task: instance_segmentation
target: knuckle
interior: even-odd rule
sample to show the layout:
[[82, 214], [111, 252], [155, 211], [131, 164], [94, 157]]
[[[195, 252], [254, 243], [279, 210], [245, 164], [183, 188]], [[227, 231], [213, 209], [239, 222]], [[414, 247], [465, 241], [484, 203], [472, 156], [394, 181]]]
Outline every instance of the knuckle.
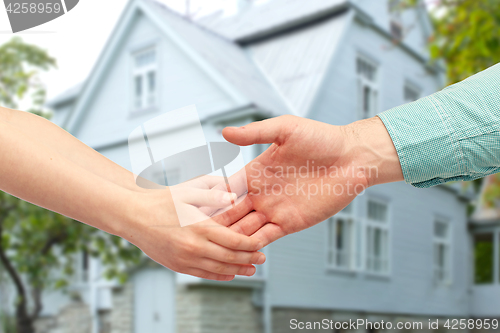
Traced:
[[210, 229], [211, 228], [203, 227], [198, 227], [197, 230], [198, 235], [205, 237], [207, 237], [209, 235]]
[[231, 229], [237, 233], [242, 234], [244, 233], [244, 231], [242, 227], [238, 224], [233, 224], [235, 225], [231, 226]]
[[257, 263], [259, 260], [261, 256], [262, 255], [258, 252], [253, 254], [252, 254], [250, 258], [249, 257], [250, 263]]
[[218, 273], [220, 274], [225, 272], [226, 268], [226, 266], [221, 264], [218, 264], [214, 266], [214, 272]]
[[283, 120], [288, 121], [294, 121], [296, 118], [296, 116], [290, 115], [284, 115], [279, 117], [282, 117]]
[[242, 242], [241, 238], [237, 237], [234, 237], [229, 240], [229, 246], [232, 248], [239, 248], [241, 246]]
[[235, 262], [237, 258], [236, 254], [232, 252], [229, 252], [225, 254], [224, 259], [225, 262]]
[[182, 247], [182, 251], [183, 253], [192, 255], [197, 253], [199, 249], [199, 245], [195, 242], [192, 240], [188, 240], [184, 241], [181, 247]]
[[200, 272], [198, 275], [200, 278], [206, 279], [209, 279], [211, 274], [205, 271]]

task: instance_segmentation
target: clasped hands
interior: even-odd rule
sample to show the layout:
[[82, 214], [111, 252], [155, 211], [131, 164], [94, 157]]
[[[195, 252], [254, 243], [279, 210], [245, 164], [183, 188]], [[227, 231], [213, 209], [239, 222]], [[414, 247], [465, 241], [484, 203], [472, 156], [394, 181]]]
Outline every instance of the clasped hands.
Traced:
[[[242, 146], [257, 144], [271, 144], [267, 150], [248, 164], [245, 169], [229, 178], [230, 193], [226, 191], [226, 184], [218, 177], [204, 176], [170, 188], [166, 191], [153, 190], [142, 193], [135, 229], [126, 232], [124, 237], [142, 249], [150, 258], [175, 271], [207, 279], [225, 281], [232, 280], [235, 275], [252, 276], [255, 272], [255, 266], [264, 263], [265, 255], [258, 251], [272, 242], [286, 235], [297, 232], [317, 224], [335, 214], [346, 206], [369, 186], [402, 179], [399, 161], [391, 140], [382, 122], [377, 117], [360, 121], [344, 126], [335, 126], [307, 119], [291, 116], [284, 116], [253, 123], [240, 128], [224, 128], [223, 135], [229, 142]], [[192, 216], [201, 222], [180, 228], [178, 214]]]

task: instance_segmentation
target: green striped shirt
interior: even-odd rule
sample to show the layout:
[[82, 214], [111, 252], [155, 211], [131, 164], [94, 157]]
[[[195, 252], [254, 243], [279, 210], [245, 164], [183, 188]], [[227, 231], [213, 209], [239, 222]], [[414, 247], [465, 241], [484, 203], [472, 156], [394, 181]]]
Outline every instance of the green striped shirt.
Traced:
[[465, 181], [480, 178], [500, 171], [500, 63], [484, 71], [431, 95], [411, 103], [396, 107], [378, 115], [385, 125], [392, 139], [398, 154], [405, 181], [413, 186], [423, 188], [451, 181], [461, 180]]

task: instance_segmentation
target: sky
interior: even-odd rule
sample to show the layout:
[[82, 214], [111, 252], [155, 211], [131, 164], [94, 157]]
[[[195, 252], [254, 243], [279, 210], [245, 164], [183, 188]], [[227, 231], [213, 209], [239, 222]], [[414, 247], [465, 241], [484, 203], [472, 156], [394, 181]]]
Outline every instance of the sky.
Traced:
[[[39, 46], [48, 51], [51, 56], [55, 57], [58, 63], [58, 68], [42, 74], [41, 78], [47, 89], [47, 95], [49, 100], [70, 88], [84, 81], [88, 76], [94, 66], [126, 4], [128, 0], [81, 0], [75, 8], [66, 14], [52, 21], [24, 32], [15, 34], [25, 41]], [[229, 12], [235, 12], [237, 0], [189, 0], [193, 11], [199, 16], [223, 9]], [[0, 44], [5, 43], [13, 37], [6, 12], [0, 3]], [[156, 0], [164, 3], [177, 10], [184, 11], [185, 5], [185, 0]], [[252, 0], [259, 3], [266, 0]], [[428, 0], [428, 4], [437, 0]]]
[[[106, 43], [128, 0], [114, 0], [110, 1], [98, 0], [81, 0], [77, 6], [66, 14], [52, 21], [26, 31], [15, 34], [20, 37], [26, 42], [37, 45], [48, 51], [50, 55], [56, 58], [59, 67], [41, 75], [42, 82], [46, 85], [48, 100], [83, 81], [87, 78]], [[203, 11], [198, 15], [227, 7], [230, 0], [191, 0], [191, 4], [194, 10], [203, 4]], [[13, 36], [6, 12], [0, 3], [0, 45], [10, 40]], [[160, 0], [170, 6], [180, 10], [185, 8], [182, 0]]]

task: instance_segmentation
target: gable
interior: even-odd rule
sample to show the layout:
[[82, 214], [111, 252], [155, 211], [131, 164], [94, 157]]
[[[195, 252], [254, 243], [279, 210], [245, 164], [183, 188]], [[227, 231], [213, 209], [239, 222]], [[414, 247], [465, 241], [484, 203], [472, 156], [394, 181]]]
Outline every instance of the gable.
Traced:
[[[113, 58], [100, 78], [93, 94], [82, 110], [81, 115], [72, 130], [73, 134], [81, 140], [94, 148], [125, 142], [130, 132], [145, 121], [154, 117], [159, 114], [188, 105], [196, 104], [201, 118], [205, 115], [232, 109], [241, 105], [229, 93], [222, 88], [188, 56], [178, 44], [167, 36], [144, 14], [138, 12], [129, 24], [128, 31], [114, 51]], [[158, 90], [156, 107], [142, 111], [134, 112], [133, 69], [133, 54], [153, 46], [157, 51], [157, 84]]]
[[282, 97], [286, 100], [289, 107], [298, 115], [305, 116], [309, 109], [319, 86], [336, 50], [340, 47], [340, 42], [348, 24], [353, 16], [349, 13], [343, 13], [315, 24], [248, 46], [255, 62], [260, 68]]
[[[424, 4], [420, 3], [415, 7], [408, 8], [399, 12], [404, 37], [403, 42], [415, 51], [427, 58], [427, 41], [429, 36], [432, 32], [432, 28], [429, 17]], [[391, 14], [389, 10], [389, 0], [380, 0], [376, 1], [370, 0], [349, 0], [355, 5], [363, 11], [370, 15], [376, 25], [388, 32], [390, 31]]]
[[289, 113], [289, 111], [281, 99], [276, 94], [269, 83], [251, 60], [249, 56], [241, 46], [192, 22], [177, 14], [167, 7], [155, 1], [147, 0], [142, 0], [161, 15], [161, 20], [183, 40], [204, 62], [211, 67], [222, 80], [233, 88], [240, 99], [243, 99], [256, 106], [262, 111], [270, 116], [275, 116]]
[[[189, 89], [182, 90], [183, 85], [172, 84], [172, 89], [166, 91], [176, 93], [170, 98], [162, 91], [163, 102], [173, 102], [162, 106], [166, 111], [194, 103], [199, 106], [200, 112], [208, 116], [238, 108], [255, 106], [261, 111], [271, 116], [289, 113], [282, 100], [276, 95], [271, 87], [246, 54], [239, 46], [193, 24], [155, 1], [147, 0], [131, 0], [83, 89], [76, 105], [65, 125], [71, 132], [75, 132], [81, 125], [83, 117], [92, 117], [87, 113], [98, 114], [90, 106], [99, 97], [107, 100], [108, 104], [114, 95], [122, 111], [126, 113], [125, 99], [130, 98], [131, 89], [127, 90], [123, 87], [128, 81], [126, 64], [127, 60], [121, 56], [142, 43], [150, 43], [154, 38], [170, 45], [174, 45], [180, 53], [176, 61], [190, 61], [190, 65], [171, 67], [172, 71], [182, 71], [178, 74], [186, 79], [193, 78], [193, 70], [202, 76], [190, 81]], [[152, 29], [138, 37], [132, 37], [141, 34], [138, 27], [140, 20], [146, 20]], [[222, 97], [212, 95], [215, 90], [229, 99], [226, 105], [215, 105]], [[121, 65], [121, 72], [115, 74], [115, 79], [108, 78], [112, 67]], [[168, 81], [170, 73], [162, 72], [159, 77]], [[185, 97], [181, 106], [177, 102], [181, 96]], [[102, 89], [104, 80], [108, 82], [106, 89]], [[211, 86], [212, 91], [199, 90]], [[165, 60], [165, 64], [173, 64], [176, 62]], [[206, 107], [204, 102], [211, 102], [210, 107]], [[129, 41], [134, 38], [138, 39], [134, 43]], [[176, 53], [168, 51], [172, 56]], [[116, 85], [110, 81], [116, 80]], [[115, 92], [120, 89], [120, 95]], [[105, 94], [100, 93], [104, 90]]]

